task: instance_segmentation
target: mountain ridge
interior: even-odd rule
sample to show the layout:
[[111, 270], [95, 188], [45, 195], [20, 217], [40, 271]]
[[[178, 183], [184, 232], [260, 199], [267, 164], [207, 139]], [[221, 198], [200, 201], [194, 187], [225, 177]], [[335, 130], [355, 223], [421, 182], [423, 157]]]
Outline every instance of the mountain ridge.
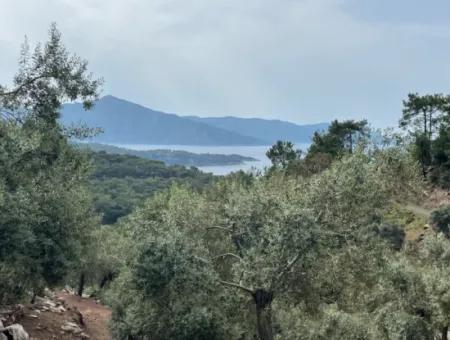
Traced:
[[90, 127], [101, 127], [105, 132], [92, 139], [93, 142], [104, 143], [137, 144], [164, 145], [233, 146], [254, 146], [269, 145], [280, 139], [301, 143], [310, 142], [310, 138], [314, 131], [320, 130], [328, 125], [325, 123], [300, 125], [280, 120], [271, 120], [260, 118], [242, 118], [231, 116], [215, 118], [211, 117], [204, 118], [192, 115], [187, 116], [159, 111], [110, 95], [106, 95], [98, 100], [90, 112], [86, 112], [80, 103], [65, 104], [62, 109], [61, 122], [64, 125], [83, 123]]
[[307, 143], [311, 141], [311, 137], [316, 131], [320, 132], [326, 130], [329, 125], [328, 123], [323, 123], [307, 124], [301, 125], [290, 122], [277, 119], [251, 118], [247, 118], [231, 116], [213, 117], [185, 116], [188, 118], [196, 121], [205, 123], [219, 128], [260, 139], [263, 138], [267, 140], [272, 144], [279, 140], [287, 140], [298, 143]]
[[133, 144], [178, 145], [265, 145], [267, 142], [251, 137], [245, 136], [198, 122], [172, 114], [153, 110], [131, 102], [111, 96], [106, 96], [99, 99], [91, 111], [86, 112], [80, 103], [66, 104], [62, 107], [61, 123], [65, 125], [84, 123], [90, 127], [100, 127], [104, 129], [104, 133], [92, 139], [96, 142]]

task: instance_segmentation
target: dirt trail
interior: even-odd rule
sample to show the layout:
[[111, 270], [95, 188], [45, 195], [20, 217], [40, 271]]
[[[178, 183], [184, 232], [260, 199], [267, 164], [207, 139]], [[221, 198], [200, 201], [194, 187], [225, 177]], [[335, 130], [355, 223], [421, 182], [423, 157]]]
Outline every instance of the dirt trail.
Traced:
[[111, 315], [110, 309], [102, 305], [98, 304], [92, 299], [83, 298], [63, 292], [58, 292], [57, 296], [63, 299], [67, 305], [73, 309], [75, 308], [82, 314], [86, 332], [92, 340], [111, 340], [111, 338], [108, 327], [108, 323]]
[[36, 302], [25, 306], [19, 305], [9, 313], [4, 316], [6, 325], [17, 323], [21, 324], [30, 336], [30, 340], [78, 340], [82, 339], [99, 340], [111, 340], [108, 325], [111, 314], [110, 309], [96, 302], [94, 298], [81, 298], [65, 291], [53, 292], [48, 291], [44, 297], [36, 297]]
[[419, 216], [426, 217], [424, 218], [429, 218], [431, 214], [431, 210], [415, 204], [411, 203], [410, 203], [405, 206], [406, 209]]

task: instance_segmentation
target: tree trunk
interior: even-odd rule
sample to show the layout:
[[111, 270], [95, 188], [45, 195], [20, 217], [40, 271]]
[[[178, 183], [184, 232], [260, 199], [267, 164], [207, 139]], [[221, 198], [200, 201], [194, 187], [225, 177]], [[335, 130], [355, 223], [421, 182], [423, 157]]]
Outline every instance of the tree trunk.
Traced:
[[424, 126], [424, 135], [427, 136], [428, 136], [427, 125], [427, 113], [425, 112], [423, 112]]
[[257, 328], [258, 336], [259, 340], [274, 340], [273, 334], [271, 312], [271, 305], [273, 298], [273, 292], [268, 292], [262, 289], [258, 289], [253, 293], [253, 297], [255, 302], [256, 310], [257, 324]]
[[353, 137], [351, 132], [349, 137], [350, 143], [350, 154], [354, 153], [353, 152]]
[[424, 152], [426, 151], [422, 150], [421, 155], [422, 172], [424, 179], [428, 178], [427, 177], [426, 167], [425, 162], [425, 157]]
[[103, 289], [106, 285], [109, 282], [113, 280], [114, 275], [111, 273], [107, 273], [109, 274], [104, 275], [99, 285], [100, 289]]
[[85, 284], [85, 274], [83, 273], [81, 273], [79, 280], [77, 295], [81, 297], [83, 293]]
[[432, 133], [433, 135], [432, 126], [432, 114], [430, 111], [429, 118], [429, 141], [431, 142], [433, 136]]
[[448, 335], [449, 327], [448, 325], [444, 327], [442, 331], [442, 340], [448, 340]]
[[33, 304], [35, 303], [37, 294], [36, 293], [33, 289], [32, 297], [30, 303]]

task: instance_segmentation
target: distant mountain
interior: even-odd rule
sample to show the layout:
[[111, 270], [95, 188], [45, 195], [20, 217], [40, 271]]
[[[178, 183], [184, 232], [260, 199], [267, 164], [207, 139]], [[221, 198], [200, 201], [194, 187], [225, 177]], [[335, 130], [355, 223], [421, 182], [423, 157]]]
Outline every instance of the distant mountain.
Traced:
[[92, 142], [124, 144], [182, 145], [238, 146], [259, 145], [269, 145], [278, 140], [287, 140], [298, 143], [309, 143], [311, 137], [315, 131], [325, 130], [329, 124], [323, 123], [308, 125], [299, 125], [285, 121], [254, 118], [223, 117], [217, 118], [203, 118], [195, 116], [181, 116], [153, 110], [131, 102], [111, 96], [106, 96], [98, 100], [92, 111], [86, 112], [80, 104], [67, 104], [63, 106], [61, 122], [65, 125], [84, 123], [91, 127], [101, 127], [105, 132], [94, 138]]
[[137, 104], [111, 96], [106, 96], [98, 100], [92, 111], [86, 112], [80, 104], [67, 104], [63, 106], [61, 121], [64, 125], [83, 122], [90, 127], [103, 127], [104, 133], [94, 138], [95, 142], [132, 144], [181, 145], [266, 145], [267, 141], [216, 127], [187, 118], [152, 110]]
[[195, 116], [186, 116], [191, 120], [208, 124], [208, 125], [240, 134], [267, 141], [272, 144], [278, 140], [285, 140], [300, 143], [309, 143], [314, 132], [326, 130], [329, 124], [327, 123], [322, 123], [306, 125], [299, 125], [285, 121], [275, 120], [269, 120], [257, 118], [242, 118], [227, 116], [228, 117], [208, 118], [203, 118]]
[[130, 155], [152, 160], [164, 162], [167, 165], [177, 165], [201, 167], [204, 166], [213, 166], [236, 165], [249, 161], [258, 161], [255, 158], [243, 156], [235, 154], [217, 154], [203, 153], [199, 154], [178, 150], [166, 150], [162, 149], [156, 150], [133, 150], [125, 148], [96, 143], [81, 143], [76, 145], [82, 148], [88, 148], [95, 152], [105, 152], [109, 154]]

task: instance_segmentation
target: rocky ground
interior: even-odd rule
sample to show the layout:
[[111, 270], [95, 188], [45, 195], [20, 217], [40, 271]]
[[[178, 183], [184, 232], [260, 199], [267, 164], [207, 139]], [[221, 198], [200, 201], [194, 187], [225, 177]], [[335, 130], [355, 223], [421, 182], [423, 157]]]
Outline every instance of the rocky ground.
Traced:
[[20, 305], [9, 308], [0, 311], [0, 317], [5, 326], [16, 324], [21, 325], [28, 334], [30, 340], [73, 340], [77, 339], [110, 340], [111, 338], [108, 329], [108, 323], [111, 313], [109, 309], [91, 298], [83, 298], [73, 295], [69, 290], [65, 290], [54, 293], [47, 291], [44, 297], [36, 297], [35, 303], [26, 306]]

